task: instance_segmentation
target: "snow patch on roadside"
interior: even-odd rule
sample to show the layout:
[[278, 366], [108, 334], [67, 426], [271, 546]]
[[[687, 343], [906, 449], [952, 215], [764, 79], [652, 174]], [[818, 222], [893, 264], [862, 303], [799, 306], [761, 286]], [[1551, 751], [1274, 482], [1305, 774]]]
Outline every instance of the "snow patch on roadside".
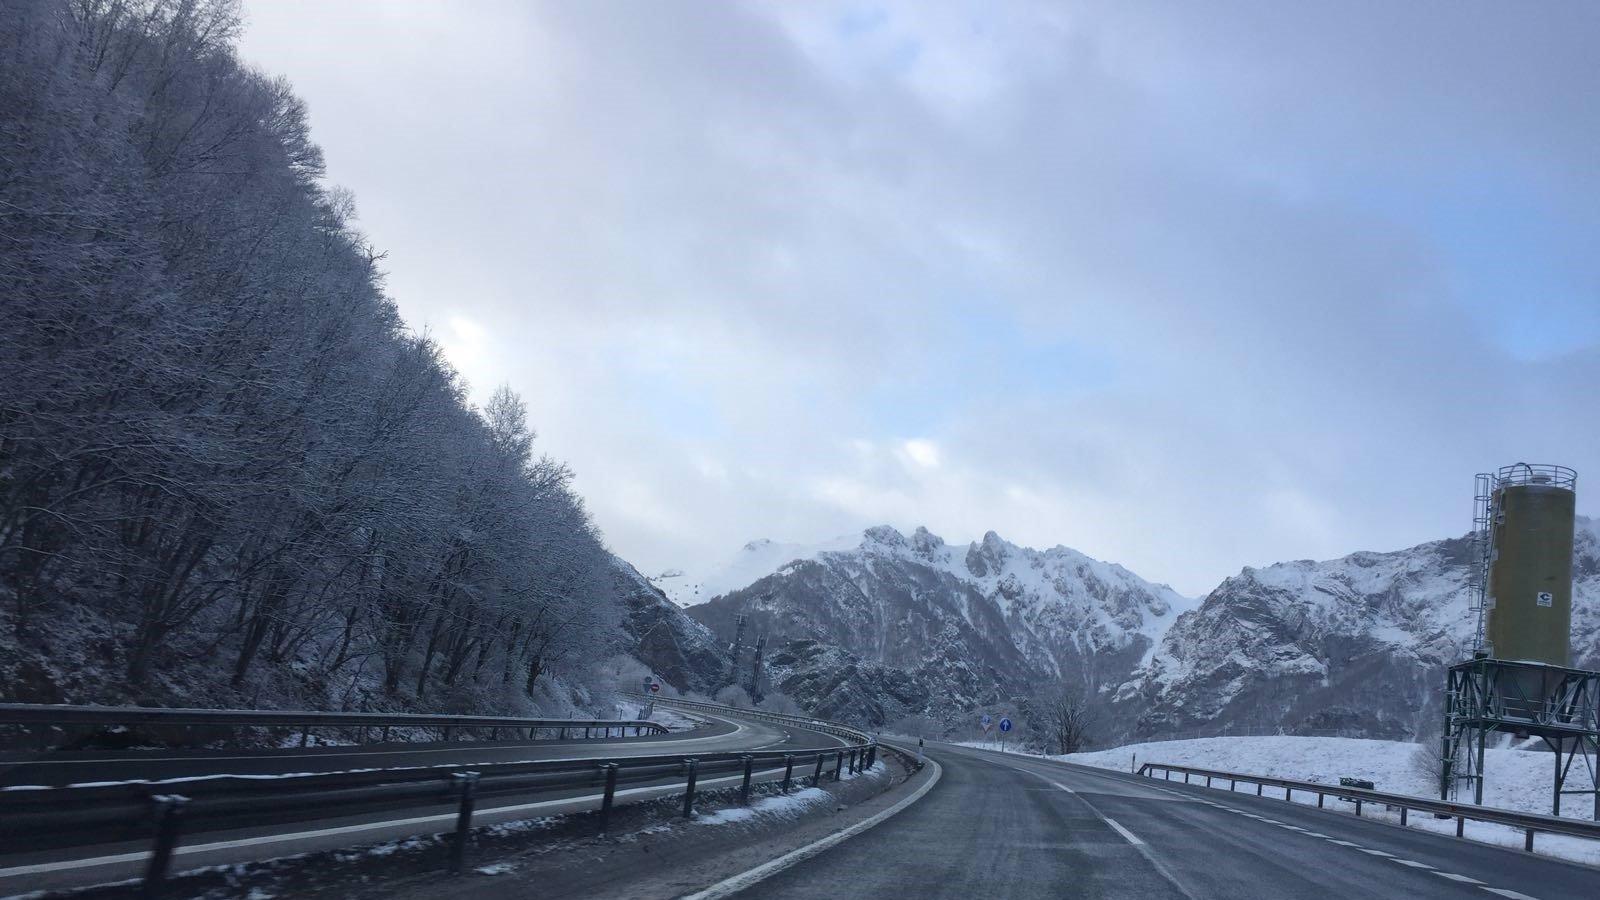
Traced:
[[[695, 820], [696, 825], [721, 825], [748, 822], [760, 817], [793, 818], [803, 814], [813, 808], [830, 803], [835, 799], [827, 791], [817, 787], [807, 787], [786, 795], [775, 795], [755, 801], [748, 807], [734, 807], [700, 815]], [[887, 768], [882, 761], [877, 761], [873, 766], [858, 773], [841, 772], [841, 782], [863, 777], [875, 777], [886, 772]], [[829, 774], [824, 774], [824, 781], [830, 778]]]
[[[1126, 773], [1148, 762], [1305, 781], [1337, 786], [1340, 776], [1371, 780], [1379, 791], [1436, 800], [1438, 789], [1425, 767], [1415, 761], [1420, 745], [1406, 742], [1315, 736], [1267, 736], [1259, 737], [1217, 737], [1133, 744], [1107, 750], [1047, 757]], [[1485, 806], [1549, 814], [1552, 758], [1548, 752], [1514, 749], [1486, 750]], [[1541, 834], [1534, 840], [1537, 853], [1600, 866], [1600, 841]], [[1483, 842], [1521, 850], [1525, 833], [1506, 826], [1467, 821], [1464, 836]], [[1410, 816], [1409, 827], [1454, 835], [1455, 822], [1418, 814]], [[1562, 817], [1588, 819], [1594, 808], [1575, 797], [1563, 808]], [[1399, 813], [1368, 807], [1362, 815], [1398, 823]], [[1316, 796], [1303, 791], [1294, 800], [1315, 806]], [[1330, 808], [1354, 810], [1349, 804], [1328, 800]], [[1264, 795], [1282, 798], [1282, 789], [1267, 789]], [[1239, 791], [1254, 794], [1254, 785], [1239, 784]], [[1584, 779], [1586, 774], [1575, 770], [1570, 777]], [[1227, 790], [1226, 782], [1216, 782], [1218, 789]]]

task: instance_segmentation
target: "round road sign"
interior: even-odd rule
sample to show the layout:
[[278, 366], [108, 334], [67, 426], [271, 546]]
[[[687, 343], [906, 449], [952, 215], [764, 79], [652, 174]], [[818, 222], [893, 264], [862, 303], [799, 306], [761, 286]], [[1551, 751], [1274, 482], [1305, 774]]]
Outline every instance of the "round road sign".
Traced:
[[649, 689], [651, 693], [658, 693], [661, 689], [661, 684], [658, 682], [651, 682]]
[[999, 729], [1002, 733], [1012, 731], [1013, 723], [1008, 717], [1002, 717], [999, 722]]

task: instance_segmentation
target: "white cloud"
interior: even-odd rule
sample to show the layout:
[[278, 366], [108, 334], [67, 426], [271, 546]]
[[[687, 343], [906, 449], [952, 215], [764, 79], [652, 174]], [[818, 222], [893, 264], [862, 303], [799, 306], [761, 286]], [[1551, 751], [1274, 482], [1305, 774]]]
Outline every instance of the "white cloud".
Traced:
[[915, 466], [925, 469], [934, 469], [940, 466], [940, 452], [937, 444], [929, 440], [923, 439], [911, 439], [903, 442], [902, 449], [904, 454]]
[[[1600, 258], [1548, 239], [1600, 230], [1599, 108], [1588, 92], [1599, 7], [1555, 4], [1536, 17], [1508, 8], [1429, 3], [1359, 6], [1018, 3], [1001, 16], [977, 4], [886, 4], [324, 3], [254, 0], [243, 55], [298, 86], [335, 182], [353, 188], [407, 320], [431, 326], [478, 396], [504, 381], [526, 396], [544, 450], [566, 459], [614, 548], [647, 569], [717, 562], [753, 536], [807, 542], [884, 521], [959, 538], [992, 530], [1032, 544], [1066, 543], [1197, 594], [1245, 564], [1412, 543], [1463, 530], [1470, 474], [1521, 457], [1600, 470], [1600, 421], [1584, 413], [1600, 380]], [[1486, 301], [1477, 284], [1511, 285]], [[1538, 293], [1537, 320], [1520, 300]]]

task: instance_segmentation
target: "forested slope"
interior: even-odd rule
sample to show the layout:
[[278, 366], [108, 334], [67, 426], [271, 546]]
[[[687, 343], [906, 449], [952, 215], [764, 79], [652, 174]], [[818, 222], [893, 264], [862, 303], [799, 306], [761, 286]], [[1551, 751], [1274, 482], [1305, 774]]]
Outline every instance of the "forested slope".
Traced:
[[586, 696], [593, 663], [626, 648], [612, 564], [562, 464], [538, 454], [519, 399], [504, 389], [478, 411], [433, 341], [407, 330], [384, 292], [379, 254], [354, 227], [351, 199], [324, 185], [321, 153], [309, 137], [305, 107], [286, 82], [251, 70], [235, 57], [238, 5], [217, 0], [8, 0], [0, 9], [0, 620], [0, 696], [15, 699], [510, 710], [559, 707]]

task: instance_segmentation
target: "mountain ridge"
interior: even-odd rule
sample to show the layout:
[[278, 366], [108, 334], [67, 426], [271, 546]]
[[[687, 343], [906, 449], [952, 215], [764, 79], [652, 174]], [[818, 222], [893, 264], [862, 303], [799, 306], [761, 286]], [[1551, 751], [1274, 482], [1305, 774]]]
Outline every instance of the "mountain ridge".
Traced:
[[[738, 614], [748, 617], [747, 646], [761, 633], [778, 640], [767, 656], [770, 685], [819, 710], [877, 725], [911, 714], [954, 724], [987, 703], [1020, 707], [1055, 681], [1075, 681], [1088, 691], [1107, 737], [1144, 738], [1181, 733], [1264, 733], [1278, 730], [1395, 738], [1426, 732], [1436, 714], [1443, 667], [1469, 654], [1473, 620], [1467, 605], [1471, 561], [1466, 537], [1441, 539], [1394, 551], [1360, 551], [1330, 560], [1297, 560], [1243, 568], [1201, 598], [1189, 598], [1123, 568], [1060, 545], [1042, 551], [1009, 543], [992, 531], [964, 546], [947, 544], [923, 527], [906, 536], [888, 525], [865, 529], [847, 550], [836, 541], [781, 563], [743, 587], [731, 589], [683, 611], [728, 640]], [[1600, 665], [1600, 530], [1594, 520], [1579, 516], [1575, 558], [1574, 661]], [[847, 669], [892, 681], [877, 695], [838, 676]]]

